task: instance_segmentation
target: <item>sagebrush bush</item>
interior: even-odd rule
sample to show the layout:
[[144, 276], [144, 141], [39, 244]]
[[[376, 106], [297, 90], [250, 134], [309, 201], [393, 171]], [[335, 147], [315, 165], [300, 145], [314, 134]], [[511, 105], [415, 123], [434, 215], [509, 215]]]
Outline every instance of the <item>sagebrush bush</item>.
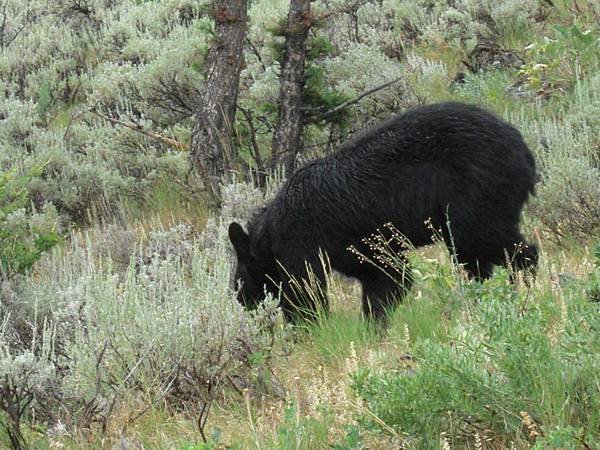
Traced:
[[[49, 420], [53, 414], [54, 400], [58, 394], [60, 386], [55, 349], [55, 330], [52, 324], [41, 318], [40, 322], [35, 314], [25, 319], [19, 314], [13, 314], [15, 304], [5, 303], [4, 298], [0, 305], [0, 317], [2, 321], [0, 328], [0, 418], [0, 429], [0, 444], [9, 445], [1, 439], [5, 431], [12, 448], [21, 448], [25, 445], [21, 430], [22, 421], [30, 416], [32, 407], [38, 409], [39, 416]], [[5, 297], [4, 282], [1, 296]]]
[[[2, 310], [3, 321], [11, 319], [11, 324], [29, 324], [34, 335], [48, 329], [52, 331], [53, 342], [44, 345], [57, 351], [51, 355], [39, 352], [30, 357], [27, 348], [2, 340], [7, 359], [25, 361], [53, 382], [52, 396], [63, 408], [37, 418], [60, 420], [68, 426], [89, 427], [96, 422], [108, 424], [119, 402], [136, 397], [152, 404], [163, 400], [175, 405], [203, 402], [209, 405], [219, 394], [222, 383], [232, 375], [241, 380], [252, 381], [254, 354], [269, 355], [277, 304], [271, 300], [252, 314], [245, 312], [235, 299], [230, 280], [232, 270], [225, 225], [215, 231], [215, 239], [208, 248], [199, 248], [197, 238], [187, 224], [176, 224], [171, 228], [146, 231], [132, 229], [134, 236], [123, 231], [124, 241], [115, 240], [111, 250], [107, 239], [115, 233], [116, 227], [106, 227], [105, 247], [96, 247], [100, 232], [82, 236], [74, 234], [68, 247], [41, 261], [35, 278], [23, 281], [16, 288], [19, 301]], [[125, 242], [131, 252], [129, 259], [114, 265], [111, 256], [117, 247]], [[7, 371], [7, 379], [19, 389], [29, 389], [29, 378], [14, 377]], [[43, 411], [45, 406], [38, 403], [28, 404]], [[47, 402], [46, 406], [51, 409], [54, 402]], [[200, 411], [195, 412], [205, 420]]]
[[600, 77], [594, 76], [588, 79], [577, 82], [571, 98], [559, 106], [560, 116], [540, 117], [535, 118], [542, 110], [534, 110], [533, 120], [522, 113], [514, 116], [514, 120], [520, 127], [531, 142], [536, 152], [540, 180], [536, 188], [537, 194], [531, 201], [531, 213], [542, 230], [549, 231], [548, 238], [552, 240], [575, 239], [586, 241], [600, 231], [600, 187], [596, 181], [600, 176], [600, 142], [597, 117], [600, 113], [600, 99], [598, 88], [600, 84]]
[[[189, 273], [178, 256], [173, 256], [164, 260], [158, 255], [139, 272], [132, 264], [123, 281], [109, 273], [98, 272], [92, 266], [79, 283], [85, 283], [81, 322], [76, 331], [76, 336], [66, 351], [73, 358], [69, 375], [65, 380], [66, 392], [76, 398], [111, 397], [119, 389], [140, 389], [151, 397], [161, 396], [178, 397], [183, 401], [197, 399], [206, 400], [230, 372], [241, 376], [241, 369], [253, 352], [262, 350], [259, 323], [250, 320], [235, 301], [229, 286], [230, 269], [224, 247], [219, 247], [220, 259], [214, 259], [203, 253], [195, 252]], [[102, 351], [103, 373], [98, 374], [97, 361]], [[100, 393], [96, 392], [98, 375], [103, 379]]]
[[[276, 193], [283, 181], [281, 175], [276, 173], [266, 179], [266, 187], [262, 190], [251, 183], [240, 182], [236, 181], [228, 182], [224, 182], [221, 187], [222, 206], [218, 215], [214, 215], [208, 219], [207, 223], [200, 237], [200, 243], [204, 248], [208, 248], [212, 247], [218, 243], [221, 236], [227, 235], [227, 228], [231, 222], [235, 221], [240, 222], [245, 224], [258, 209], [263, 207]], [[233, 262], [233, 249], [230, 248], [232, 260]]]
[[[1, 323], [2, 379], [0, 390], [5, 403], [0, 404], [8, 416], [11, 434], [19, 438], [19, 424], [35, 407], [37, 419], [51, 424], [64, 423], [68, 429], [89, 427], [96, 422], [108, 424], [120, 401], [133, 398], [152, 403], [164, 400], [178, 406], [199, 401], [209, 405], [218, 394], [222, 382], [230, 376], [251, 381], [255, 361], [265, 361], [271, 349], [277, 305], [273, 299], [250, 315], [235, 300], [231, 279], [233, 259], [227, 237], [227, 226], [232, 219], [243, 220], [265, 201], [265, 194], [250, 184], [232, 183], [223, 187], [223, 215], [213, 218], [201, 234], [189, 224], [179, 222], [166, 229], [157, 220], [154, 227], [106, 225], [84, 233], [73, 233], [67, 245], [37, 263], [35, 277], [17, 277], [10, 283], [2, 283]], [[23, 224], [42, 231], [47, 224], [47, 217], [39, 214], [26, 217], [18, 209], [6, 218], [9, 224]], [[275, 178], [268, 183], [267, 196], [272, 196], [278, 182]]]
[[600, 177], [600, 169], [590, 166], [589, 161], [582, 158], [566, 159], [555, 164], [547, 169], [543, 175], [543, 182], [538, 185], [537, 196], [532, 203], [532, 211], [542, 227], [549, 232], [548, 237], [553, 240], [558, 240], [575, 238], [584, 242], [592, 236], [597, 235], [600, 229], [600, 186], [597, 181]]
[[413, 1], [391, 0], [379, 3], [359, 3], [349, 4], [343, 0], [325, 2], [327, 10], [338, 8], [344, 12], [331, 21], [331, 26], [337, 28], [335, 33], [341, 42], [355, 41], [360, 40], [375, 48], [383, 48], [389, 55], [397, 57], [402, 56], [405, 50], [420, 42], [446, 45], [458, 49], [473, 48], [479, 39], [503, 39], [514, 33], [530, 30], [541, 8], [538, 2], [528, 0], [524, 2], [510, 1], [506, 2], [462, 0], [452, 2], [424, 0]]
[[36, 166], [45, 166], [44, 172], [31, 180], [30, 191], [37, 206], [52, 202], [67, 221], [87, 222], [90, 208], [93, 216], [111, 216], [122, 198], [130, 198], [142, 202], [163, 177], [167, 177], [188, 193], [185, 180], [188, 166], [185, 156], [164, 144], [124, 127], [117, 127], [93, 113], [106, 114], [127, 123], [132, 123], [185, 143], [189, 140], [190, 117], [195, 96], [203, 81], [197, 66], [206, 51], [210, 34], [201, 3], [188, 1], [139, 4], [127, 1], [107, 2], [45, 2], [34, 0], [26, 3], [9, 0], [0, 14], [7, 19], [0, 41], [6, 47], [0, 54], [0, 85], [7, 100], [0, 105], [0, 157], [3, 167], [25, 172]]

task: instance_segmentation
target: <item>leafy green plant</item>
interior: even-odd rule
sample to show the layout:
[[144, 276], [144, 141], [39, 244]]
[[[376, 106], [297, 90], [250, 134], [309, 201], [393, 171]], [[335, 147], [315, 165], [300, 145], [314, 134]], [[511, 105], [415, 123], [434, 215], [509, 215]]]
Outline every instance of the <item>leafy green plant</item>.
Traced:
[[194, 444], [184, 445], [178, 449], [180, 450], [216, 450], [222, 447], [220, 443], [221, 437], [221, 433], [219, 429], [215, 428], [212, 433], [209, 439], [205, 442]]
[[530, 62], [524, 65], [520, 72], [530, 89], [546, 95], [558, 89], [565, 89], [573, 85], [576, 79], [585, 75], [584, 71], [594, 70], [598, 62], [596, 56], [600, 50], [600, 39], [597, 28], [592, 28], [582, 31], [578, 24], [568, 26], [558, 25], [553, 26], [554, 37], [532, 43], [526, 49]]
[[[307, 58], [305, 70], [305, 84], [303, 102], [305, 106], [318, 112], [325, 112], [337, 106], [350, 99], [350, 97], [329, 84], [327, 78], [327, 73], [320, 63], [326, 57], [334, 54], [335, 48], [329, 39], [324, 34], [308, 39], [307, 46]], [[329, 117], [327, 121], [343, 127], [348, 119], [348, 110], [341, 110], [341, 111]]]
[[588, 277], [587, 286], [587, 294], [590, 300], [596, 302], [600, 303], [600, 243], [595, 246], [593, 253], [594, 261], [594, 269]]
[[597, 448], [599, 442], [593, 437], [587, 441], [582, 438], [586, 434], [584, 428], [576, 428], [572, 426], [567, 426], [565, 427], [557, 427], [556, 429], [550, 430], [547, 434], [536, 441], [533, 450], [543, 450], [551, 448], [554, 449], [575, 450], [583, 448]]
[[37, 111], [40, 119], [42, 122], [46, 122], [47, 116], [49, 110], [52, 105], [53, 100], [49, 82], [45, 80], [40, 86], [38, 93]]
[[346, 429], [346, 434], [344, 438], [343, 442], [334, 444], [332, 447], [335, 450], [353, 450], [362, 449], [363, 447], [360, 437], [360, 429], [356, 426], [348, 426]]
[[[31, 176], [17, 176], [14, 171], [0, 173], [0, 280], [8, 280], [19, 274], [27, 272], [42, 255], [49, 250], [61, 240], [60, 236], [55, 230], [54, 226], [31, 220], [35, 216], [26, 209], [29, 201], [27, 186]], [[48, 207], [46, 212], [52, 216], [52, 208]]]

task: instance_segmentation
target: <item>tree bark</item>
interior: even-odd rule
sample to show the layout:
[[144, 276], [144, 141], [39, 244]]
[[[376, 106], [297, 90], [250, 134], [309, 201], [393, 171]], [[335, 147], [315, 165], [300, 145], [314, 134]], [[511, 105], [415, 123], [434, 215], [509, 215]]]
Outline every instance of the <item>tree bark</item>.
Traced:
[[195, 122], [192, 130], [191, 149], [191, 161], [194, 167], [203, 177], [213, 192], [217, 192], [220, 178], [232, 156], [234, 146], [232, 133], [238, 92], [239, 78], [243, 61], [243, 44], [246, 31], [247, 11], [247, 0], [215, 0], [214, 4], [215, 36], [207, 57], [206, 65], [207, 69], [206, 83], [202, 92], [195, 116]]
[[277, 163], [283, 166], [286, 174], [290, 175], [294, 169], [296, 156], [300, 148], [303, 123], [303, 114], [302, 110], [304, 85], [304, 74], [306, 55], [306, 41], [312, 21], [310, 10], [311, 0], [291, 0], [287, 26], [285, 49], [281, 66], [279, 104], [279, 114], [272, 145], [272, 152]]

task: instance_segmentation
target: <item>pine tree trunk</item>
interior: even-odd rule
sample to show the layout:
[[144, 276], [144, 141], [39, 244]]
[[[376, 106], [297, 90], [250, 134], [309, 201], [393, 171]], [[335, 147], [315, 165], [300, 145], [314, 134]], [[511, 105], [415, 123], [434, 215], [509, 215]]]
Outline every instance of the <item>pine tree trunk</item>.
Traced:
[[310, 0], [291, 0], [287, 26], [285, 50], [281, 66], [280, 91], [279, 98], [279, 116], [274, 135], [272, 151], [278, 165], [283, 165], [287, 176], [293, 172], [296, 156], [300, 148], [303, 123], [302, 101], [304, 88], [304, 74], [306, 55], [306, 42], [309, 29], [311, 25]]
[[207, 72], [206, 81], [195, 116], [195, 122], [192, 130], [191, 153], [191, 162], [214, 192], [217, 192], [219, 180], [232, 156], [234, 147], [232, 134], [238, 92], [239, 78], [243, 62], [243, 43], [246, 31], [247, 11], [247, 0], [215, 0], [214, 5], [215, 26], [214, 41], [209, 51], [206, 62]]

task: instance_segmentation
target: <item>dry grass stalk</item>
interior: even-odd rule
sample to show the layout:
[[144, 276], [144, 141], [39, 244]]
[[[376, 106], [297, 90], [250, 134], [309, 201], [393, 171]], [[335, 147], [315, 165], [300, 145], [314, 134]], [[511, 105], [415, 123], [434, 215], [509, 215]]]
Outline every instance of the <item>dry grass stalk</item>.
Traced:
[[529, 431], [529, 435], [531, 439], [535, 441], [541, 434], [541, 432], [538, 426], [528, 412], [524, 411], [521, 411], [520, 414], [522, 418], [522, 423], [526, 426]]

